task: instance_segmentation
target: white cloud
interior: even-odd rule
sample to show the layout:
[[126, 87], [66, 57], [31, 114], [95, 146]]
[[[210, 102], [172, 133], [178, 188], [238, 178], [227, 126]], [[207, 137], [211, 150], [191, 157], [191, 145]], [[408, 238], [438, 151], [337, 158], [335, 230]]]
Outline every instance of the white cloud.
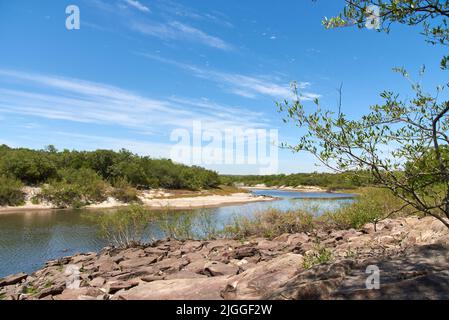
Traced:
[[[186, 64], [172, 60], [149, 54], [141, 53], [136, 54], [155, 60], [172, 65], [185, 70], [197, 77], [210, 80], [222, 86], [224, 85], [227, 91], [234, 94], [247, 98], [256, 98], [261, 95], [267, 96], [278, 99], [280, 99], [292, 97], [292, 91], [289, 83], [281, 83], [279, 80], [269, 76], [250, 76], [237, 73], [232, 73], [202, 68], [194, 65]], [[312, 100], [316, 97], [320, 97], [320, 95], [316, 93], [306, 92], [300, 92], [304, 101]], [[310, 82], [299, 82], [297, 84], [299, 89], [304, 89], [310, 86]]]
[[[149, 98], [133, 92], [109, 85], [77, 79], [47, 75], [27, 73], [0, 69], [0, 112], [36, 116], [50, 119], [63, 120], [85, 123], [107, 124], [133, 128], [139, 131], [157, 131], [167, 135], [170, 128], [183, 127], [190, 128], [193, 121], [202, 121], [205, 127], [217, 128], [240, 127], [267, 127], [267, 122], [261, 113], [242, 108], [218, 104], [206, 99], [198, 100], [180, 97], [176, 98], [172, 97], [164, 100]], [[236, 112], [240, 112], [238, 118], [233, 117], [230, 111]], [[14, 82], [14, 90], [7, 87]]]
[[200, 43], [210, 47], [227, 51], [234, 49], [232, 46], [223, 40], [215, 36], [210, 35], [201, 30], [177, 21], [173, 21], [166, 23], [159, 23], [137, 22], [135, 21], [130, 25], [132, 29], [146, 35], [154, 36], [162, 39], [175, 40], [181, 40]]
[[150, 12], [150, 9], [146, 6], [144, 5], [140, 2], [136, 0], [125, 0], [126, 3], [131, 6], [135, 8], [140, 11], [145, 12]]

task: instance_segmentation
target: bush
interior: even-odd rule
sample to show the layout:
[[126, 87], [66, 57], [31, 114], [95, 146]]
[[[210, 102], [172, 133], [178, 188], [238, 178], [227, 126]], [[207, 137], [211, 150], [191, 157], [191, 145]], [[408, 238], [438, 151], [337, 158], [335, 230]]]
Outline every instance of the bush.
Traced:
[[7, 151], [4, 155], [0, 155], [0, 172], [10, 175], [28, 185], [33, 185], [41, 183], [55, 177], [56, 171], [56, 166], [51, 160], [47, 153], [40, 151], [33, 151], [25, 149], [19, 149], [15, 150], [14, 149]]
[[332, 259], [332, 252], [328, 249], [324, 247], [318, 247], [316, 251], [313, 251], [309, 253], [304, 256], [303, 267], [305, 269], [309, 269], [316, 265], [327, 263], [331, 261]]
[[111, 191], [111, 196], [120, 201], [127, 203], [136, 202], [140, 202], [140, 201], [138, 197], [138, 191], [130, 185], [126, 179], [122, 178], [117, 178], [113, 185], [114, 189]]
[[156, 214], [140, 205], [135, 204], [128, 207], [121, 208], [111, 213], [87, 214], [84, 216], [89, 220], [93, 221], [99, 225], [100, 235], [109, 241], [111, 245], [122, 248], [130, 247], [140, 245], [144, 242], [145, 231], [148, 224], [156, 220]]
[[45, 185], [42, 189], [39, 198], [45, 200], [49, 202], [53, 205], [58, 208], [66, 208], [70, 207], [75, 208], [79, 208], [87, 204], [83, 200], [83, 193], [81, 189], [78, 185], [69, 184], [65, 182], [54, 182], [50, 185]]
[[43, 187], [40, 196], [43, 199], [50, 202], [57, 207], [62, 208], [72, 207], [77, 208], [93, 203], [105, 201], [107, 192], [108, 185], [102, 180], [100, 176], [91, 169], [82, 168], [78, 170], [72, 169], [65, 169], [58, 172], [58, 176], [59, 180], [53, 180], [50, 184]]
[[314, 227], [314, 219], [312, 214], [304, 211], [294, 210], [283, 212], [276, 209], [272, 209], [267, 211], [256, 214], [253, 218], [241, 217], [235, 218], [233, 224], [226, 227], [224, 232], [228, 235], [238, 238], [245, 238], [251, 236], [263, 236], [269, 238], [273, 238], [285, 233], [295, 233], [312, 231]]
[[15, 179], [2, 175], [0, 177], [0, 206], [18, 206], [24, 204], [25, 200], [25, 196], [22, 190], [23, 186], [21, 182]]
[[102, 179], [94, 170], [85, 168], [77, 169], [65, 169], [61, 170], [58, 174], [63, 182], [72, 185], [77, 186], [81, 192], [83, 199], [88, 203], [92, 203], [105, 201], [107, 197], [106, 194], [107, 194], [108, 184], [102, 180]]
[[175, 212], [168, 210], [166, 210], [160, 214], [158, 224], [165, 237], [181, 240], [207, 240], [214, 239], [223, 233], [218, 230], [218, 222], [214, 216], [207, 210], [202, 210], [190, 212]]
[[[330, 227], [340, 229], [347, 229], [352, 228], [359, 229], [367, 223], [372, 223], [380, 220], [386, 217], [388, 214], [397, 210], [403, 205], [402, 201], [397, 198], [388, 190], [375, 188], [365, 188], [355, 202], [349, 205], [344, 206], [337, 211], [324, 214], [320, 219], [330, 225]], [[407, 214], [406, 209], [401, 212], [396, 213], [399, 214]]]

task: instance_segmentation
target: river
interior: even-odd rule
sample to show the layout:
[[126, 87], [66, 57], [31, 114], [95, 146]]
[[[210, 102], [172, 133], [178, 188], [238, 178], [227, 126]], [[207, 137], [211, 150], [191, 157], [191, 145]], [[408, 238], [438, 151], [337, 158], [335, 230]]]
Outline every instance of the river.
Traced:
[[[34, 211], [6, 214], [0, 215], [0, 277], [20, 272], [30, 273], [42, 267], [46, 261], [81, 252], [97, 251], [107, 245], [106, 241], [100, 237], [96, 223], [85, 217], [87, 213], [98, 214], [94, 212], [83, 210], [55, 210], [39, 212]], [[252, 190], [253, 194], [272, 196], [280, 199], [276, 201], [251, 203], [205, 209], [185, 210], [176, 214], [191, 214], [201, 210], [207, 214], [218, 228], [232, 222], [235, 216], [241, 215], [250, 217], [257, 212], [273, 208], [284, 211], [297, 208], [310, 210], [319, 215], [324, 212], [334, 210], [353, 201], [353, 196], [349, 194], [313, 193], [306, 193], [291, 191], [269, 190]], [[156, 223], [150, 227], [153, 237], [163, 237]]]

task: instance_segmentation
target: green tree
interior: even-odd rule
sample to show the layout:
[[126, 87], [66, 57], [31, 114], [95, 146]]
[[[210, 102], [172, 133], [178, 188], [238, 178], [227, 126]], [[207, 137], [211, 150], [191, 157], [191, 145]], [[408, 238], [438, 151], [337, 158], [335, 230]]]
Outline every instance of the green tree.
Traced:
[[[405, 203], [399, 210], [408, 207], [436, 218], [449, 228], [449, 163], [445, 151], [449, 143], [449, 101], [445, 100], [442, 92], [449, 84], [437, 87], [434, 94], [427, 93], [420, 84], [412, 80], [406, 70], [399, 68], [394, 69], [410, 81], [413, 94], [411, 98], [405, 99], [390, 91], [381, 92], [384, 103], [371, 106], [370, 111], [359, 119], [353, 119], [342, 111], [341, 101], [335, 110], [322, 106], [317, 98], [314, 102], [314, 106], [305, 106], [302, 102], [297, 87], [293, 85], [294, 99], [278, 103], [279, 110], [286, 113], [285, 121], [292, 120], [302, 127], [307, 128], [307, 133], [300, 137], [298, 143], [284, 146], [295, 151], [309, 151], [323, 164], [337, 171], [351, 171], [365, 170], [370, 172], [378, 184], [390, 190]], [[401, 0], [382, 1], [348, 0], [342, 14], [323, 21], [326, 27], [337, 27], [351, 24], [363, 27], [367, 18], [369, 5], [377, 5], [380, 9], [383, 30], [388, 32], [392, 22], [414, 26], [421, 25], [427, 40], [433, 44], [447, 45], [449, 33], [446, 20], [449, 8], [448, 1], [423, 1]], [[447, 66], [442, 62], [443, 69]], [[420, 73], [424, 74], [424, 67]]]

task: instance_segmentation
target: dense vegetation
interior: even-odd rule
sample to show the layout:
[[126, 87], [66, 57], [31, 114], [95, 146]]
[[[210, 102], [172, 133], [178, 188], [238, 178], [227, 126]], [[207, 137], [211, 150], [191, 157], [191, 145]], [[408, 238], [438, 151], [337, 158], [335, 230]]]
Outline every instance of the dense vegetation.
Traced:
[[23, 198], [18, 191], [22, 185], [35, 186], [44, 186], [39, 200], [50, 201], [58, 206], [81, 206], [89, 203], [102, 201], [106, 199], [108, 192], [120, 200], [128, 202], [137, 200], [136, 189], [160, 188], [197, 190], [213, 188], [219, 186], [219, 177], [217, 173], [198, 167], [191, 167], [174, 163], [168, 159], [153, 159], [149, 157], [142, 157], [125, 150], [115, 152], [110, 150], [82, 151], [72, 151], [66, 150], [59, 152], [51, 145], [44, 150], [33, 150], [22, 148], [14, 149], [2, 144], [0, 148], [0, 174], [2, 181], [0, 185], [0, 205], [23, 203]]
[[21, 182], [15, 179], [10, 178], [4, 175], [0, 175], [0, 206], [16, 206], [22, 204], [24, 201], [24, 195], [21, 189], [23, 186]]
[[260, 176], [256, 175], [227, 175], [221, 177], [223, 184], [242, 183], [251, 186], [259, 184], [264, 184], [267, 186], [289, 186], [293, 187], [300, 186], [319, 186], [329, 190], [338, 189], [348, 189], [371, 185], [372, 181], [371, 176], [365, 172], [348, 172], [344, 173], [302, 173], [286, 175], [285, 174]]

